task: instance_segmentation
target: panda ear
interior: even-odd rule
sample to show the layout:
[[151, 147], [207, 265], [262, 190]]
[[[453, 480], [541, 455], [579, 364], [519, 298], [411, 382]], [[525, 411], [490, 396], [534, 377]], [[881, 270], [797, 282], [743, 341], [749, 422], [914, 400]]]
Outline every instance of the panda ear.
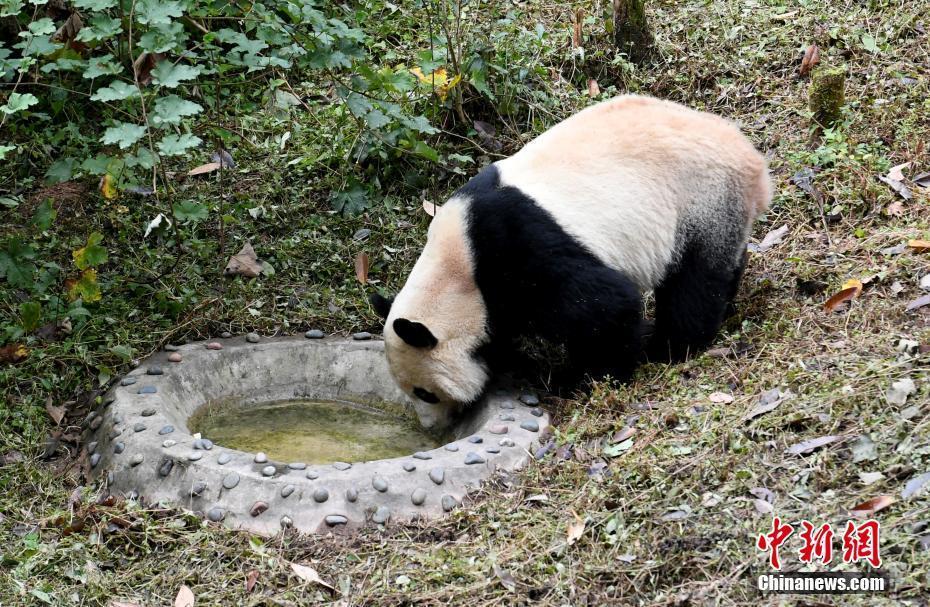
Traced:
[[421, 348], [432, 348], [436, 346], [438, 341], [426, 326], [421, 323], [402, 318], [398, 318], [393, 323], [393, 329], [406, 343], [414, 347]]
[[390, 312], [394, 299], [393, 297], [385, 298], [377, 292], [370, 294], [369, 301], [375, 311], [381, 318], [386, 320]]

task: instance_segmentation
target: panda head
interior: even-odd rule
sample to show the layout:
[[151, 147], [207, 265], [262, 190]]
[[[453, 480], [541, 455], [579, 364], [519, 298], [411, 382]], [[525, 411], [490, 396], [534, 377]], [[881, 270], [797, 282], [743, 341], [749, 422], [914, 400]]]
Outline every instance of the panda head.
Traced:
[[454, 323], [450, 325], [440, 322], [430, 325], [428, 320], [407, 318], [395, 306], [391, 309], [392, 301], [375, 294], [371, 299], [377, 312], [386, 319], [384, 331], [385, 349], [391, 373], [401, 389], [410, 396], [421, 425], [428, 430], [440, 432], [449, 428], [463, 409], [480, 398], [490, 378], [486, 363], [475, 353], [481, 337], [457, 331]]

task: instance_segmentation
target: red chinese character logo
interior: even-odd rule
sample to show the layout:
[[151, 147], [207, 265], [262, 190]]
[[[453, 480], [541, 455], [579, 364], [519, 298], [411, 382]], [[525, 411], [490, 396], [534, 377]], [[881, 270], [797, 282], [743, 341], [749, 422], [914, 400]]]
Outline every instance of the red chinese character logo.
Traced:
[[834, 534], [832, 528], [828, 522], [817, 528], [809, 522], [805, 520], [801, 522], [803, 529], [801, 536], [803, 545], [799, 552], [801, 562], [808, 563], [812, 562], [815, 558], [820, 560], [824, 564], [828, 564], [832, 559], [832, 541]]
[[757, 541], [757, 546], [759, 550], [771, 552], [770, 557], [770, 563], [773, 568], [777, 570], [781, 568], [781, 563], [778, 556], [778, 549], [794, 531], [793, 527], [789, 524], [782, 524], [778, 517], [774, 517], [773, 522], [773, 529], [771, 533], [767, 534], [760, 534]]
[[874, 569], [880, 567], [882, 562], [879, 552], [879, 543], [880, 529], [878, 521], [869, 520], [857, 526], [853, 521], [848, 521], [843, 537], [843, 561], [849, 563], [865, 560], [871, 564]]

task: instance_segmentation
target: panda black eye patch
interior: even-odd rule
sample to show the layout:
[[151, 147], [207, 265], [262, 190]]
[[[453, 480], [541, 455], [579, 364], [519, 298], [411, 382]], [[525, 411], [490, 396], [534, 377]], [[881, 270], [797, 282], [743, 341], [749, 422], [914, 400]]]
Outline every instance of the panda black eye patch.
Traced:
[[416, 397], [425, 402], [431, 404], [435, 404], [439, 403], [440, 399], [434, 394], [420, 387], [414, 387], [413, 393]]

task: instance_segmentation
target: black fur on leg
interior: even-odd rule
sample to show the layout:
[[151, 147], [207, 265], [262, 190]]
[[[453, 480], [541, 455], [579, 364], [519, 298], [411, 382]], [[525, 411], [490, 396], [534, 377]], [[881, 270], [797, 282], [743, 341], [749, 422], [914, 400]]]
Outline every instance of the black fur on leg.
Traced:
[[737, 291], [745, 265], [745, 255], [740, 256], [738, 260], [727, 263], [709, 256], [697, 245], [686, 249], [675, 269], [667, 275], [662, 284], [655, 290], [656, 306], [656, 326], [648, 350], [650, 360], [661, 361], [681, 361], [703, 349], [712, 343], [725, 318]]
[[369, 301], [377, 315], [386, 320], [390, 312], [394, 299], [393, 297], [387, 298], [376, 292], [369, 295]]

